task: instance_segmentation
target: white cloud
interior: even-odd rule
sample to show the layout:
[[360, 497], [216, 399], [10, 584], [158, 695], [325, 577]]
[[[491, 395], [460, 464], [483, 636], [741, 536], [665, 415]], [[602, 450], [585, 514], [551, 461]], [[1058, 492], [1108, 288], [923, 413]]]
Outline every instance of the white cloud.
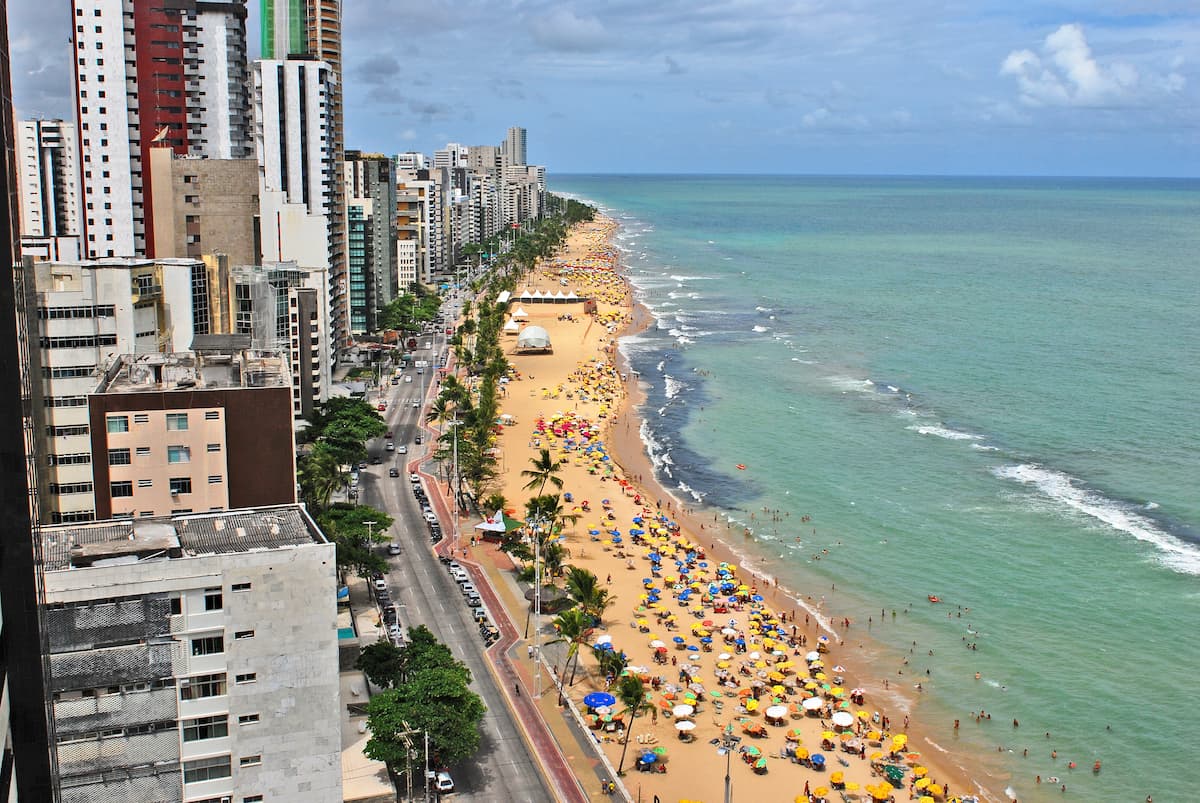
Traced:
[[556, 8], [547, 14], [534, 20], [532, 24], [532, 31], [535, 41], [544, 46], [555, 50], [570, 51], [591, 51], [607, 45], [609, 37], [602, 23], [595, 17], [579, 17], [570, 9]]
[[1177, 72], [1167, 75], [1141, 74], [1133, 65], [1119, 61], [1102, 63], [1094, 57], [1082, 28], [1075, 24], [1065, 24], [1047, 36], [1041, 48], [1041, 55], [1025, 49], [1011, 51], [1001, 65], [1000, 73], [1016, 78], [1021, 103], [1030, 106], [1120, 107], [1140, 104], [1153, 94], [1171, 94], [1182, 91], [1185, 81]]

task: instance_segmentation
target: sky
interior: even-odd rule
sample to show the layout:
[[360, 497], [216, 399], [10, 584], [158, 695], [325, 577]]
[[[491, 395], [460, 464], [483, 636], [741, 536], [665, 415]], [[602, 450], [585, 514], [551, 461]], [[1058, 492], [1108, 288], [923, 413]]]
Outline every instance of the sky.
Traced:
[[[528, 159], [556, 173], [720, 173], [1200, 176], [1200, 0], [903, 0], [441, 0], [348, 0], [343, 7], [346, 147], [388, 153], [416, 150], [428, 153], [447, 144], [499, 144], [512, 124], [528, 129]], [[14, 95], [18, 116], [70, 116], [70, 4], [19, 0], [9, 6]], [[258, 53], [258, 0], [250, 0], [251, 57]]]

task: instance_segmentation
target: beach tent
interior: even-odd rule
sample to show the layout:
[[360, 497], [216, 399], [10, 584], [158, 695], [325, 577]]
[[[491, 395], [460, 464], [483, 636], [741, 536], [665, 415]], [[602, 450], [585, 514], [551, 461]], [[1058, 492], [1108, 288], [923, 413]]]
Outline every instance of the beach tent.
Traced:
[[504, 290], [498, 294], [497, 298], [495, 303], [499, 305], [507, 304], [511, 298], [511, 294], [509, 290]]
[[504, 332], [509, 335], [515, 335], [520, 331], [520, 326], [515, 319], [510, 319], [503, 327]]
[[554, 298], [555, 303], [561, 302], [566, 300], [567, 296], [560, 290], [555, 293]]
[[517, 309], [512, 313], [513, 320], [526, 320], [529, 316], [522, 306], [519, 305]]
[[574, 290], [572, 290], [565, 296], [566, 300], [571, 301], [578, 301], [580, 298]]
[[508, 516], [501, 510], [497, 510], [495, 514], [476, 525], [475, 529], [480, 531], [480, 537], [486, 540], [499, 541], [505, 533], [510, 532], [523, 526], [523, 522]]
[[551, 350], [551, 342], [547, 331], [543, 328], [539, 326], [529, 325], [518, 335], [517, 348], [521, 350], [542, 350], [547, 351]]
[[537, 290], [532, 294], [531, 300], [536, 301], [541, 301], [544, 297], [541, 290]]
[[526, 301], [531, 300], [532, 296], [526, 288], [519, 297], [521, 301]]

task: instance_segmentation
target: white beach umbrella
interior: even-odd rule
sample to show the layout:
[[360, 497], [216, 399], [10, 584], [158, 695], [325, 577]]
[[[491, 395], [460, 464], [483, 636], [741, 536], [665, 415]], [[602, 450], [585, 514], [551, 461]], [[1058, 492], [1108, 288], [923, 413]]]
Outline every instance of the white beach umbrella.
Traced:
[[693, 706], [685, 704], [675, 705], [672, 713], [674, 717], [681, 718], [690, 717], [694, 712]]
[[676, 729], [684, 732], [693, 730], [696, 726], [694, 722], [685, 720], [674, 723], [676, 728]]
[[815, 711], [821, 708], [824, 704], [823, 700], [818, 697], [811, 697], [805, 699], [802, 703], [803, 708], [808, 711]]
[[845, 711], [838, 711], [832, 715], [831, 720], [834, 725], [840, 727], [849, 727], [853, 725], [854, 719], [853, 715], [849, 712]]

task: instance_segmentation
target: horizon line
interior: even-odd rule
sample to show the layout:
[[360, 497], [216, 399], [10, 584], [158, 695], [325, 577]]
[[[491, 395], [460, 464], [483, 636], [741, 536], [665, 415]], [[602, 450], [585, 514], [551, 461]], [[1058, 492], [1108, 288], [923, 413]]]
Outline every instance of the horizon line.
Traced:
[[1013, 179], [1101, 180], [1108, 179], [1141, 180], [1192, 181], [1200, 180], [1200, 174], [1192, 175], [1083, 174], [963, 173], [823, 173], [811, 172], [683, 172], [648, 171], [547, 171], [547, 177], [594, 176], [616, 177], [625, 176], [648, 177], [748, 177], [779, 178], [786, 177], [809, 178], [912, 178], [928, 179], [943, 178]]

